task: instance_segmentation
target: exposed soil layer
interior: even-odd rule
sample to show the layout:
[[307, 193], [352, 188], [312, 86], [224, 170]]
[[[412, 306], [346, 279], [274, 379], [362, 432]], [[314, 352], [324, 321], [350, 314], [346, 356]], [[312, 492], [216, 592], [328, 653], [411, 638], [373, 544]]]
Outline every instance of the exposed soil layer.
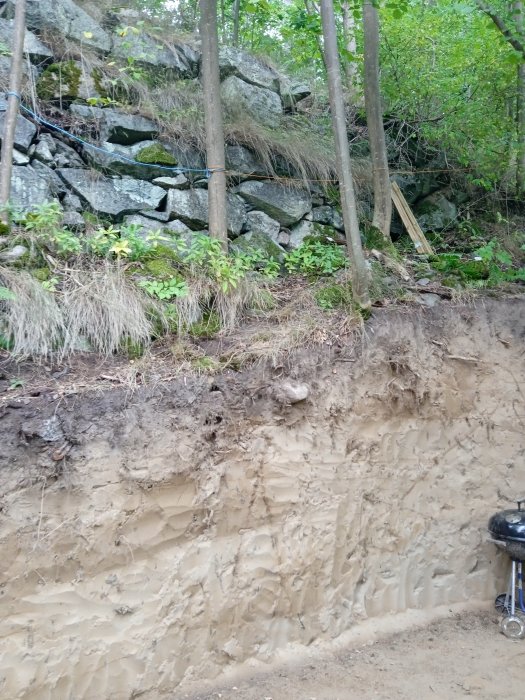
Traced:
[[[491, 599], [500, 588], [504, 559], [486, 539], [486, 518], [525, 489], [524, 451], [525, 299], [515, 298], [464, 306], [379, 314], [368, 324], [361, 342], [297, 354], [282, 367], [257, 367], [243, 373], [228, 372], [215, 377], [190, 377], [133, 392], [121, 389], [70, 394], [62, 392], [20, 395], [0, 408], [0, 533], [3, 564], [0, 591], [0, 697], [51, 700], [180, 696], [190, 682], [213, 678], [248, 661], [271, 662], [279, 650], [325, 643], [369, 620], [386, 614]], [[291, 406], [289, 384], [309, 386], [309, 397]]]
[[419, 698], [417, 700], [452, 700], [471, 697], [477, 700], [521, 700], [525, 681], [525, 669], [523, 662], [525, 651], [523, 641], [511, 641], [498, 634], [497, 619], [492, 613], [455, 615], [452, 619], [441, 620], [364, 647], [341, 650], [334, 654], [309, 659], [307, 663], [282, 665], [267, 673], [253, 674], [197, 695], [183, 694], [179, 697], [194, 700], [343, 700], [386, 700]]

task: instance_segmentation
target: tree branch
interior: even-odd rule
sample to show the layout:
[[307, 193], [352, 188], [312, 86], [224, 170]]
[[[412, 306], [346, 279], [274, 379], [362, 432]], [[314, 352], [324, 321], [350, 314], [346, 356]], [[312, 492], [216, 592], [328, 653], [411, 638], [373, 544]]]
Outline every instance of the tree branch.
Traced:
[[480, 10], [488, 16], [499, 30], [510, 45], [525, 58], [525, 46], [513, 33], [511, 29], [499, 15], [483, 0], [476, 0], [476, 3]]

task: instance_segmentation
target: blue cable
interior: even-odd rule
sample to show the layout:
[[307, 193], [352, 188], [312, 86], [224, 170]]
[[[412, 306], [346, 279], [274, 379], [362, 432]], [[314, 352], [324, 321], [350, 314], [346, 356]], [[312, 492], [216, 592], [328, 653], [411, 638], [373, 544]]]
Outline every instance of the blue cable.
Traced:
[[88, 142], [57, 125], [46, 120], [22, 104], [20, 94], [10, 91], [4, 95], [14, 97], [20, 101], [20, 109], [32, 117], [38, 123], [48, 128], [60, 133], [86, 147], [96, 151], [119, 159], [130, 164], [173, 172], [182, 173], [200, 173], [205, 175], [208, 180], [213, 172], [224, 172], [224, 169], [215, 168], [211, 169], [208, 168], [204, 169], [186, 168], [175, 166], [167, 166], [144, 163], [128, 157], [116, 152], [112, 152]]

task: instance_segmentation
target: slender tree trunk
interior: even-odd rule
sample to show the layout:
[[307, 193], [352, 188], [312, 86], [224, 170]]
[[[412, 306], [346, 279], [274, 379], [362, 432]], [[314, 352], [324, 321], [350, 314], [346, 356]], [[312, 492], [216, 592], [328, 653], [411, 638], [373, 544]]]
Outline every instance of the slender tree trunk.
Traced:
[[239, 38], [240, 16], [240, 6], [241, 0], [234, 0], [233, 11], [233, 30], [232, 45], [237, 48], [239, 44]]
[[320, 0], [323, 29], [325, 63], [327, 71], [331, 111], [336, 153], [336, 158], [344, 223], [351, 268], [353, 296], [358, 305], [364, 309], [370, 308], [369, 285], [369, 274], [361, 243], [350, 157], [343, 98], [341, 73], [337, 43], [337, 36], [333, 0]]
[[[343, 26], [345, 45], [346, 51], [353, 56], [357, 54], [356, 31], [356, 25], [354, 16], [351, 10], [349, 1], [345, 0], [342, 5], [343, 15]], [[360, 95], [361, 89], [359, 72], [357, 62], [347, 57], [344, 63], [347, 86], [353, 101], [357, 104], [360, 100]]]
[[[516, 112], [517, 150], [516, 189], [518, 197], [525, 195], [525, 61], [523, 58], [517, 68], [517, 108]], [[523, 2], [520, 0], [514, 3], [515, 22], [520, 37], [522, 40], [525, 28], [524, 7]]]
[[3, 223], [8, 223], [8, 214], [6, 207], [9, 201], [11, 190], [11, 181], [13, 152], [16, 124], [19, 111], [19, 98], [21, 86], [23, 61], [23, 55], [25, 32], [25, 22], [26, 0], [18, 0], [15, 7], [14, 29], [9, 90], [5, 120], [4, 130], [2, 141], [0, 172], [0, 216]]
[[200, 30], [202, 49], [202, 79], [204, 95], [204, 103], [206, 138], [207, 160], [208, 167], [212, 171], [209, 180], [208, 190], [209, 198], [209, 236], [219, 239], [226, 250], [228, 245], [227, 230], [225, 156], [224, 136], [221, 103], [218, 49], [217, 14], [217, 0], [200, 0], [201, 19]]
[[372, 225], [381, 231], [386, 238], [390, 239], [390, 231], [392, 212], [391, 187], [389, 177], [388, 161], [381, 103], [379, 76], [379, 19], [378, 12], [370, 0], [366, 0], [363, 5], [364, 47], [364, 84], [366, 112], [373, 172], [374, 194], [374, 211]]

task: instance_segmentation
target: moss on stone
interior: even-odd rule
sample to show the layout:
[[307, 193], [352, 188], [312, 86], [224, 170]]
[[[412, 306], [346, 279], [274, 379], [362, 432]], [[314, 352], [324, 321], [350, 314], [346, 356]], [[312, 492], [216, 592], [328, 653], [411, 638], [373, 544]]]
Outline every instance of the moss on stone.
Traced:
[[48, 281], [51, 276], [51, 270], [47, 267], [43, 267], [41, 268], [36, 268], [31, 270], [31, 274], [40, 282]]
[[141, 163], [157, 165], [176, 166], [177, 162], [176, 158], [171, 154], [161, 144], [155, 143], [141, 149], [136, 156], [136, 160]]
[[469, 260], [471, 261], [462, 262], [458, 268], [458, 270], [461, 276], [469, 280], [481, 280], [488, 279], [490, 275], [489, 267], [487, 263], [481, 260]]
[[81, 69], [73, 60], [52, 64], [44, 70], [36, 84], [36, 89], [38, 97], [45, 101], [73, 100], [78, 98], [81, 75]]
[[342, 284], [333, 284], [321, 287], [315, 294], [315, 298], [318, 305], [325, 310], [331, 310], [336, 308], [353, 307], [353, 302], [351, 285], [347, 282]]
[[144, 265], [145, 272], [156, 279], [163, 280], [172, 278], [176, 272], [176, 270], [171, 260], [164, 257], [156, 257], [145, 262]]

